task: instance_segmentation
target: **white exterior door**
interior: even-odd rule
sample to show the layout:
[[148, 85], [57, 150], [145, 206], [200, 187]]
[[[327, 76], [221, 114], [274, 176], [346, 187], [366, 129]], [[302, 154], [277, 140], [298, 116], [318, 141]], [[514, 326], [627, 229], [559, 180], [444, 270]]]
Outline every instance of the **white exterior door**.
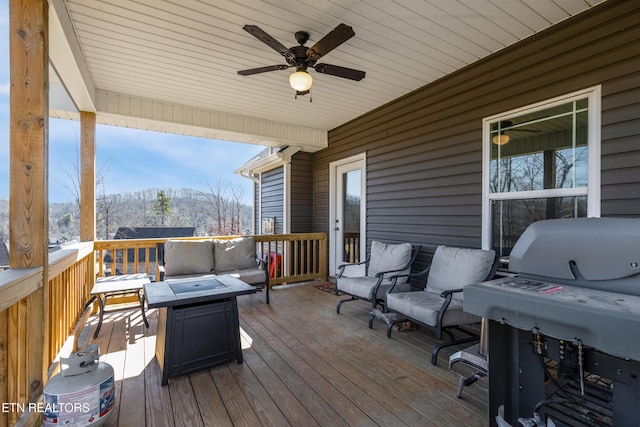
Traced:
[[331, 163], [330, 168], [331, 172], [330, 179], [331, 190], [330, 207], [331, 214], [329, 231], [330, 249], [330, 275], [336, 274], [336, 267], [344, 263], [363, 261], [366, 254], [366, 158], [364, 154]]

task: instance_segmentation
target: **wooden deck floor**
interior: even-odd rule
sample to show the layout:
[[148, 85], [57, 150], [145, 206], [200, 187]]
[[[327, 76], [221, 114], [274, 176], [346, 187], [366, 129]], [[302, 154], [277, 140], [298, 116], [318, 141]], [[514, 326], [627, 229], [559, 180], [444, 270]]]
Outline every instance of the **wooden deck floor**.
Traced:
[[[456, 398], [457, 377], [447, 370], [447, 360], [453, 349], [442, 350], [438, 368], [431, 365], [430, 354], [434, 341], [426, 331], [394, 332], [391, 339], [386, 338], [383, 325], [378, 322], [371, 331], [367, 326], [369, 306], [361, 301], [343, 304], [340, 316], [335, 313], [336, 296], [305, 284], [273, 290], [270, 305], [265, 305], [262, 293], [239, 297], [241, 332], [245, 349], [243, 365], [233, 362], [194, 374], [170, 379], [167, 387], [160, 386], [160, 372], [154, 355], [157, 312], [149, 309], [150, 329], [144, 328], [139, 310], [121, 311], [107, 314], [99, 336], [94, 342], [100, 344], [101, 359], [114, 366], [116, 383], [116, 407], [107, 424], [113, 426], [332, 426], [486, 426], [486, 391], [477, 386], [468, 387], [461, 399]], [[92, 334], [97, 322], [94, 316], [83, 332]]]

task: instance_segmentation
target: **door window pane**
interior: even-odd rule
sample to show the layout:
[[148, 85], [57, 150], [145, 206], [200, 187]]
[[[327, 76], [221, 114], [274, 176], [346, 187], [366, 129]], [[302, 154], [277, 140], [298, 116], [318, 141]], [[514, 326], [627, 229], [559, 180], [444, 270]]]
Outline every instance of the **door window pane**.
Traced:
[[361, 172], [359, 169], [343, 173], [343, 189], [342, 193], [344, 196], [343, 204], [344, 210], [343, 214], [344, 252], [343, 261], [353, 263], [360, 262], [359, 256], [360, 252], [360, 228], [361, 196]]

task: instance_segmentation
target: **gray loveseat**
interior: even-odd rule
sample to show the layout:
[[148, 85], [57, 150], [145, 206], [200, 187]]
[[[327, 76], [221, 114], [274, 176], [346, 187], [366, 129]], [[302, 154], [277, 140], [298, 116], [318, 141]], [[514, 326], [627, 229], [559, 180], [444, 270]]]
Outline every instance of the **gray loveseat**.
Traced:
[[168, 240], [164, 245], [161, 275], [161, 280], [221, 275], [231, 275], [249, 284], [265, 290], [267, 304], [269, 304], [269, 275], [267, 261], [260, 260], [256, 255], [256, 243], [254, 237], [243, 237], [232, 239], [182, 240]]

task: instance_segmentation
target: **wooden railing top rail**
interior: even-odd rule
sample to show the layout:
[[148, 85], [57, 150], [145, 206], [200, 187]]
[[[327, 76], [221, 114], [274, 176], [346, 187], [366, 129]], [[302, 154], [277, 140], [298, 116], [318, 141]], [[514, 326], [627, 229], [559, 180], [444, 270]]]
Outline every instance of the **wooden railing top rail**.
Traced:
[[293, 234], [278, 234], [262, 235], [258, 235], [254, 236], [257, 242], [268, 241], [288, 241], [299, 240], [300, 236], [304, 236], [308, 240], [326, 240], [326, 233], [295, 233]]
[[[42, 277], [43, 267], [34, 267], [30, 268], [13, 268], [0, 272], [0, 313], [29, 295], [41, 287], [42, 287]], [[93, 242], [83, 242], [69, 245], [64, 248], [49, 255], [49, 277], [54, 277], [66, 269], [73, 265], [93, 251]]]
[[55, 277], [79, 261], [93, 252], [94, 248], [94, 242], [81, 242], [71, 244], [53, 253], [49, 254], [49, 277]]
[[42, 277], [43, 267], [34, 267], [32, 268], [14, 268], [0, 272], [0, 312], [4, 311], [27, 296], [34, 292], [42, 286]]
[[[210, 236], [188, 237], [162, 238], [130, 239], [106, 240], [99, 240], [94, 242], [94, 248], [97, 250], [107, 250], [114, 249], [151, 247], [151, 246], [164, 243], [168, 240], [208, 240], [212, 239], [219, 240], [229, 240], [241, 237], [248, 237], [240, 235], [225, 235], [223, 236]], [[326, 233], [298, 233], [296, 234], [281, 234], [259, 235], [253, 235], [256, 242], [273, 241], [285, 241], [298, 240], [302, 235], [307, 239], [326, 240]]]

